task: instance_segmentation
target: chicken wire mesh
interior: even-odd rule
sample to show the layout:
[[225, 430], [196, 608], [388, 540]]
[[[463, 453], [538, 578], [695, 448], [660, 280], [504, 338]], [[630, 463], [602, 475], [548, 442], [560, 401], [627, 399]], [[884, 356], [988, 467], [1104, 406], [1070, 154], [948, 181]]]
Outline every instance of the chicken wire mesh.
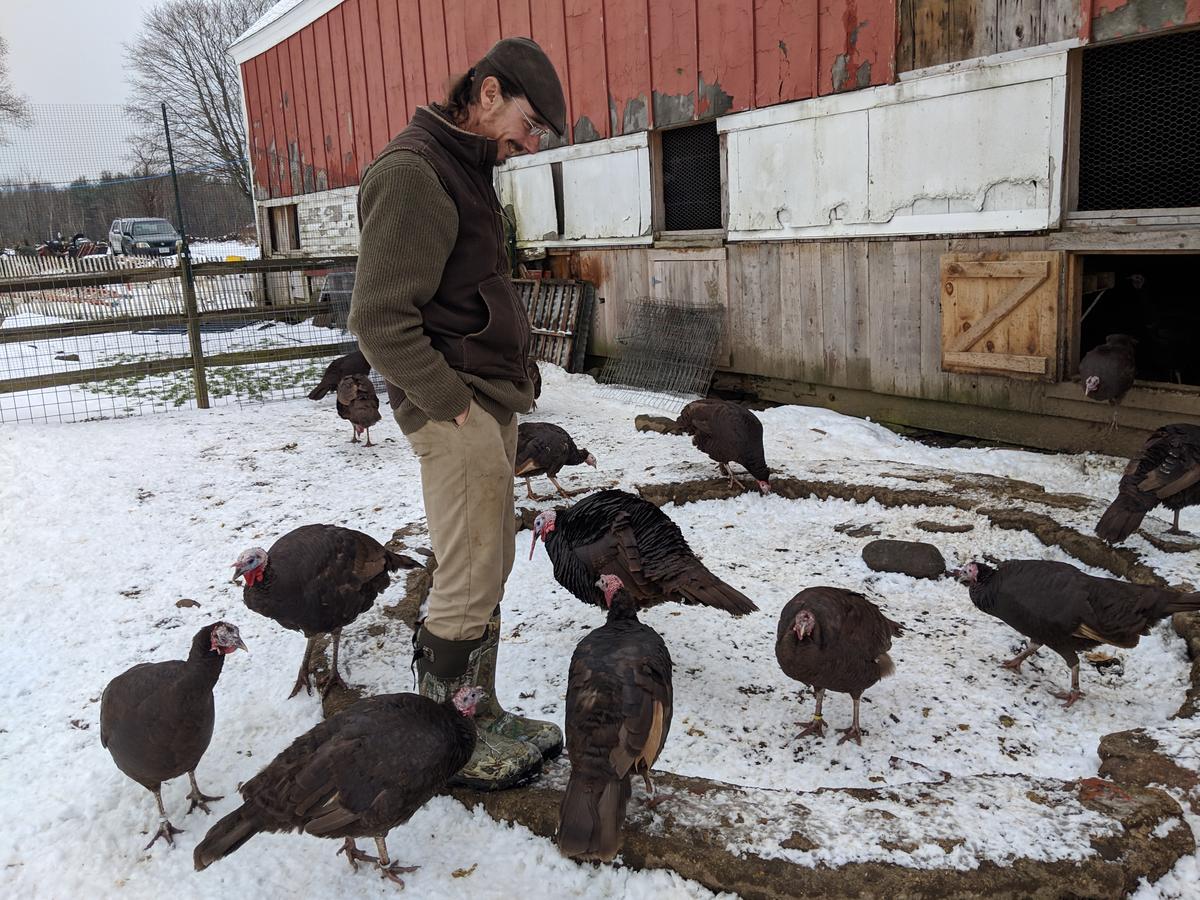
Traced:
[[1083, 50], [1080, 113], [1078, 210], [1105, 210], [1200, 207], [1200, 31], [1189, 31]]
[[643, 299], [632, 304], [628, 322], [617, 342], [620, 349], [616, 355], [607, 359], [598, 377], [602, 396], [621, 401], [676, 411], [688, 402], [706, 396], [716, 367], [715, 358], [722, 331], [723, 309], [719, 304], [700, 305], [668, 300]]
[[[194, 278], [196, 315], [188, 317], [183, 270], [158, 266], [97, 272], [44, 273], [36, 278], [0, 279], [0, 422], [73, 421], [130, 416], [201, 405], [198, 384], [202, 384], [207, 405], [215, 406], [305, 396], [320, 379], [328, 362], [356, 346], [329, 292], [322, 291], [327, 275], [301, 259], [291, 271], [254, 272], [236, 263], [202, 264]], [[200, 351], [198, 367], [188, 323], [192, 321]]]

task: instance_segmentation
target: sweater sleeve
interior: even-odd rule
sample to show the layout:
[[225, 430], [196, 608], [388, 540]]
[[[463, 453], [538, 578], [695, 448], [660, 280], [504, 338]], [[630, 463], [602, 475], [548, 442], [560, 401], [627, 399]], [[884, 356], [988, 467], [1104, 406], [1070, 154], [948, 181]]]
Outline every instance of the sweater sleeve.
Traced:
[[430, 342], [424, 331], [420, 308], [434, 296], [458, 232], [457, 208], [428, 163], [409, 151], [395, 151], [371, 167], [361, 185], [359, 205], [361, 216], [360, 251], [348, 325], [368, 361], [385, 379], [404, 390], [409, 400], [432, 420], [449, 421], [468, 408], [473, 393]]

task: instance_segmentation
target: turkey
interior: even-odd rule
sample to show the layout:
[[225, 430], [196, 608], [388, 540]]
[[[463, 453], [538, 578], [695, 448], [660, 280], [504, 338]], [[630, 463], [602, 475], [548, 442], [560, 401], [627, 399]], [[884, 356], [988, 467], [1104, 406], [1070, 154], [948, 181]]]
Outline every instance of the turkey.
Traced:
[[565, 714], [566, 742], [572, 770], [560, 807], [558, 841], [562, 854], [576, 859], [609, 861], [618, 854], [626, 805], [631, 795], [631, 775], [640, 775], [649, 794], [654, 791], [649, 772], [664, 746], [672, 718], [672, 661], [664, 641], [656, 631], [638, 621], [636, 603], [617, 576], [605, 574], [596, 582], [609, 608], [607, 623], [584, 637], [576, 647], [569, 669]]
[[380, 421], [379, 400], [374, 387], [367, 375], [348, 375], [342, 378], [337, 388], [336, 408], [339, 416], [352, 424], [352, 442], [357, 443], [359, 433], [366, 432], [366, 447], [374, 446], [370, 439], [369, 428]]
[[530, 559], [540, 537], [553, 564], [554, 578], [584, 603], [604, 605], [603, 593], [595, 585], [601, 571], [618, 575], [642, 609], [668, 600], [714, 607], [736, 616], [758, 610], [748, 598], [712, 574], [694, 555], [677, 525], [651, 503], [621, 490], [607, 489], [583, 499], [566, 511], [544, 511], [535, 518]]
[[542, 386], [542, 380], [539, 366], [535, 360], [531, 358], [528, 364], [528, 370], [529, 378], [533, 385], [533, 403], [531, 409], [536, 409], [536, 402], [540, 397]]
[[160, 837], [173, 847], [175, 834], [183, 833], [169, 822], [161, 796], [162, 783], [186, 773], [191, 785], [189, 814], [198, 807], [208, 814], [207, 802], [222, 799], [202, 794], [197, 784], [194, 771], [208, 747], [213, 732], [215, 717], [213, 690], [223, 668], [225, 656], [239, 648], [247, 650], [236, 626], [218, 621], [196, 632], [187, 659], [135, 665], [112, 680], [101, 696], [100, 721], [100, 742], [110, 753], [119, 770], [154, 794], [160, 817], [159, 828], [145, 848], [149, 849]]
[[367, 534], [334, 525], [313, 524], [300, 527], [279, 538], [268, 551], [256, 546], [243, 552], [234, 564], [234, 580], [244, 577], [243, 600], [248, 608], [275, 621], [286, 629], [303, 632], [308, 640], [297, 680], [289, 698], [295, 696], [303, 686], [311, 694], [308, 666], [316, 635], [331, 633], [333, 638], [331, 673], [321, 690], [324, 695], [335, 685], [346, 686], [338, 671], [338, 652], [341, 630], [373, 605], [375, 598], [391, 584], [388, 573], [403, 568], [421, 567], [419, 562], [388, 550]]
[[559, 426], [546, 422], [522, 422], [518, 427], [518, 434], [514, 470], [516, 475], [525, 477], [528, 498], [536, 501], [548, 498], [534, 494], [531, 487], [531, 478], [543, 474], [551, 481], [562, 497], [568, 498], [585, 490], [567, 491], [555, 477], [564, 466], [586, 464], [595, 468], [597, 460], [584, 448], [578, 448], [569, 434]]
[[727, 476], [731, 486], [744, 488], [741, 482], [734, 477], [730, 463], [738, 462], [756, 479], [758, 490], [763, 494], [770, 493], [769, 472], [765, 461], [762, 424], [752, 412], [735, 403], [719, 399], [703, 399], [689, 403], [684, 407], [676, 421], [676, 426], [684, 433], [692, 436], [694, 445], [716, 462], [721, 473]]
[[[214, 825], [193, 852], [194, 867], [198, 872], [233, 852], [258, 833], [301, 831], [319, 837], [345, 840], [341, 850], [355, 870], [363, 859], [377, 864], [382, 876], [404, 886], [398, 874], [415, 870], [390, 861], [385, 836], [393, 828], [408, 821], [469, 759], [476, 743], [475, 707], [486, 696], [479, 686], [463, 686], [445, 704], [411, 693], [383, 694], [359, 700], [301, 735], [240, 789], [243, 804]], [[378, 858], [357, 849], [356, 838], [375, 838]]]
[[1041, 560], [1010, 560], [994, 568], [980, 562], [971, 562], [954, 574], [959, 581], [968, 586], [972, 603], [980, 610], [1001, 620], [1031, 640], [1026, 650], [1001, 665], [1019, 672], [1024, 661], [1044, 644], [1060, 655], [1071, 669], [1071, 690], [1053, 694], [1070, 707], [1083, 695], [1079, 688], [1079, 653], [1105, 643], [1131, 649], [1152, 626], [1173, 613], [1200, 610], [1200, 593], [1185, 594], [1165, 588], [1141, 585], [1089, 575], [1066, 563]]
[[310, 400], [320, 400], [328, 393], [337, 389], [343, 377], [350, 375], [368, 375], [371, 367], [362, 352], [357, 349], [335, 360], [329, 364], [317, 386], [307, 395]]
[[853, 702], [852, 726], [840, 730], [839, 745], [852, 739], [861, 746], [860, 703], [862, 694], [881, 679], [894, 673], [894, 665], [888, 653], [893, 638], [903, 635], [903, 626], [883, 615], [877, 606], [862, 595], [846, 589], [821, 586], [800, 591], [783, 607], [778, 624], [775, 650], [778, 663], [786, 676], [814, 687], [816, 704], [812, 720], [797, 736], [824, 735], [826, 725], [821, 711], [826, 690], [851, 694]]
[[1200, 505], [1200, 425], [1174, 424], [1159, 428], [1148, 438], [1140, 455], [1129, 462], [1119, 483], [1118, 494], [1101, 518], [1095, 529], [1097, 535], [1112, 544], [1123, 541], [1138, 528], [1146, 514], [1160, 503], [1174, 512], [1174, 520], [1168, 534], [1187, 534], [1179, 529], [1179, 512], [1186, 507]]
[[1123, 334], [1107, 335], [1106, 342], [1093, 348], [1079, 361], [1079, 373], [1084, 385], [1085, 397], [1092, 400], [1108, 402], [1114, 406], [1112, 426], [1116, 424], [1116, 406], [1133, 385], [1136, 373], [1136, 338]]

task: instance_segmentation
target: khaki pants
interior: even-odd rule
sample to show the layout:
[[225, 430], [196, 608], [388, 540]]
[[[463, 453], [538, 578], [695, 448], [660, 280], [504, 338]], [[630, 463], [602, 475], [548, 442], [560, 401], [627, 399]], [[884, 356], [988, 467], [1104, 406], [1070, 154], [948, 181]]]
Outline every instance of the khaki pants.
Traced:
[[505, 580], [512, 568], [515, 555], [515, 507], [513, 493], [517, 430], [516, 415], [504, 427], [472, 400], [465, 424], [431, 420], [407, 438], [420, 460], [423, 496], [432, 546], [437, 562], [424, 627], [443, 640], [472, 640], [482, 637], [493, 611], [502, 599]]

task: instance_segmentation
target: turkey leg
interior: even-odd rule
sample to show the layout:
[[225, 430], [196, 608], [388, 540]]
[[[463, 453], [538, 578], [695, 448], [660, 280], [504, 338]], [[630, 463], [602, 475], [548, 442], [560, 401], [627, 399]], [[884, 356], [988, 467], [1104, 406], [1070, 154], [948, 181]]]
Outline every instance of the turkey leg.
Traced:
[[862, 744], [862, 737], [864, 733], [861, 729], [859, 721], [860, 701], [860, 695], [853, 695], [853, 714], [851, 727], [837, 730], [843, 735], [838, 741], [839, 746], [847, 741], [853, 739], [860, 747]]
[[143, 849], [148, 850], [156, 843], [159, 838], [164, 838], [169, 846], [174, 847], [174, 835], [184, 833], [184, 830], [175, 828], [168, 820], [161, 796], [161, 787], [153, 791], [157, 804], [160, 816], [160, 823], [158, 829], [150, 841]]
[[313, 646], [314, 638], [309, 638], [307, 642], [297, 679], [291, 692], [288, 699], [294, 697], [300, 690], [302, 686], [311, 697], [312, 689], [308, 666]]
[[366, 438], [365, 447], [371, 447], [376, 445], [371, 441], [369, 431], [369, 427], [365, 428]]
[[223, 796], [211, 796], [203, 794], [199, 788], [194, 774], [194, 770], [189, 770], [188, 774], [191, 785], [191, 792], [186, 796], [191, 802], [187, 814], [192, 812], [198, 807], [206, 814], [211, 813], [206, 803], [209, 801], [217, 801], [223, 799]]
[[379, 858], [377, 862], [381, 872], [381, 876], [397, 884], [402, 888], [405, 886], [403, 880], [398, 876], [402, 873], [410, 873], [418, 870], [419, 866], [400, 866], [398, 862], [390, 862], [384, 836], [375, 838]]
[[1072, 675], [1070, 691], [1064, 692], [1053, 692], [1052, 696], [1065, 701], [1063, 709], [1069, 708], [1079, 699], [1085, 696], [1079, 688], [1079, 664], [1077, 661], [1071, 668]]
[[1001, 667], [1011, 669], [1019, 672], [1024, 661], [1030, 656], [1037, 652], [1042, 645], [1035, 642], [1031, 642], [1026, 649], [1011, 659], [1005, 661], [1000, 664]]
[[333, 643], [331, 669], [330, 674], [320, 686], [321, 696], [325, 697], [334, 686], [339, 686], [343, 689], [349, 689], [347, 684], [342, 678], [338, 669], [338, 661], [341, 627], [332, 632]]
[[357, 431], [356, 427], [352, 425], [352, 436], [351, 443], [359, 443], [357, 436]]
[[1174, 510], [1174, 515], [1173, 526], [1165, 533], [1176, 535], [1190, 536], [1191, 533], [1180, 529], [1179, 525], [1180, 509]]
[[731, 465], [724, 463], [719, 463], [718, 466], [721, 473], [727, 476], [730, 486], [735, 487], [742, 491], [746, 490], [745, 485], [738, 479], [733, 474]]
[[527, 477], [525, 479], [528, 499], [536, 501], [541, 501], [549, 498], [536, 494], [532, 491], [531, 478]]
[[[816, 689], [815, 694], [816, 704], [812, 720], [808, 724], [797, 736], [797, 739], [815, 734], [820, 737], [824, 736], [826, 725], [822, 715], [822, 709], [825, 689]], [[797, 726], [802, 723], [796, 722]]]

